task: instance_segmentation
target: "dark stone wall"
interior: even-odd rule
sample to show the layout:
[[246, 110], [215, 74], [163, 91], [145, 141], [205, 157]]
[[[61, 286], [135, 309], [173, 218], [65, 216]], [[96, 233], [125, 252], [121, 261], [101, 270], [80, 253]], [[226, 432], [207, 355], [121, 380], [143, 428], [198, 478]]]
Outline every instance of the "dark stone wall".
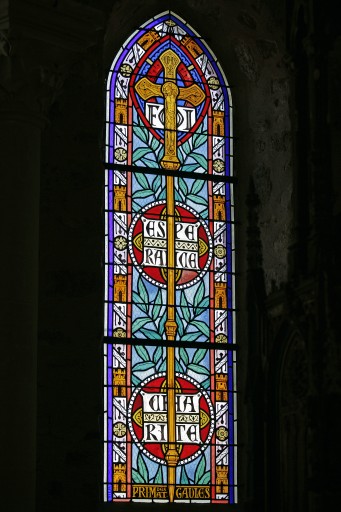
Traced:
[[102, 451], [101, 440], [102, 380], [101, 342], [104, 287], [103, 276], [103, 170], [101, 153], [104, 104], [103, 76], [100, 53], [95, 48], [84, 53], [72, 67], [64, 83], [63, 90], [54, 103], [49, 114], [49, 123], [43, 134], [42, 149], [40, 226], [40, 289], [38, 364], [38, 510], [92, 510], [100, 500], [100, 487]]

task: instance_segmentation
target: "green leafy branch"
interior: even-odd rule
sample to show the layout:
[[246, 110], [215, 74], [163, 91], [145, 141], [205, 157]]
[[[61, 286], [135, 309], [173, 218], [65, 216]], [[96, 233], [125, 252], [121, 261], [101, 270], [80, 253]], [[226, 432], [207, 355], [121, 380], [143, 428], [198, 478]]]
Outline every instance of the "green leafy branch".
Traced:
[[194, 483], [193, 479], [190, 478], [187, 473], [185, 465], [184, 464], [181, 468], [180, 477], [180, 484], [185, 485], [193, 484]]
[[[201, 282], [198, 287], [195, 294], [194, 293], [193, 304], [189, 301], [184, 291], [181, 292], [180, 301], [182, 319], [179, 314], [180, 323], [178, 320], [178, 335], [181, 341], [196, 341], [202, 334], [208, 338], [210, 333], [208, 325], [203, 321], [196, 319], [209, 307], [209, 297], [205, 295], [205, 287], [204, 282]], [[190, 329], [194, 326], [194, 330]]]
[[153, 482], [155, 484], [163, 484], [163, 475], [162, 468], [161, 464], [160, 464], [155, 474]]
[[211, 477], [211, 470], [206, 471], [206, 460], [205, 455], [202, 455], [196, 467], [195, 473], [193, 479], [189, 477], [186, 470], [186, 466], [182, 466], [180, 474], [180, 484], [185, 485], [206, 485], [210, 483]]
[[194, 477], [194, 484], [197, 485], [206, 485], [210, 482], [211, 476], [211, 472], [210, 470], [206, 471], [206, 458], [203, 454], [196, 468], [195, 474]]
[[[159, 168], [159, 154], [162, 147], [160, 143], [149, 131], [146, 127], [139, 125], [134, 125], [134, 133], [144, 145], [144, 146], [136, 148], [133, 152], [133, 164], [139, 164], [148, 168]], [[162, 189], [162, 179], [160, 175], [157, 175], [150, 183], [143, 173], [135, 172], [134, 176], [141, 187], [141, 190], [136, 190], [132, 195], [134, 211], [138, 211], [141, 206], [138, 201], [143, 198], [149, 198], [154, 201], [163, 198], [163, 192], [165, 196], [164, 186]]]
[[189, 200], [196, 204], [201, 205], [205, 207], [201, 215], [204, 218], [203, 212], [207, 212], [208, 203], [206, 198], [202, 197], [203, 196], [198, 195], [202, 190], [204, 188], [205, 182], [204, 180], [189, 180], [193, 182], [190, 189], [187, 183], [187, 179], [180, 177], [178, 179], [178, 187], [175, 193], [175, 199], [178, 201], [182, 201], [186, 203]]
[[132, 471], [133, 483], [145, 484], [149, 483], [149, 473], [148, 468], [141, 453], [139, 453], [136, 460], [137, 466], [137, 468], [132, 468]]
[[182, 346], [179, 350], [179, 364], [182, 370], [186, 373], [190, 370], [198, 374], [210, 376], [210, 372], [208, 368], [202, 364], [200, 364], [205, 358], [207, 354], [207, 349], [197, 349], [194, 353], [190, 362], [188, 351], [184, 348]]
[[[205, 171], [207, 171], [207, 158], [201, 153], [194, 150], [199, 150], [207, 141], [207, 130], [200, 131], [201, 129], [200, 127], [197, 132], [189, 139], [180, 146], [179, 157], [184, 170], [188, 172], [194, 172], [201, 168]], [[188, 159], [192, 159], [196, 163], [190, 163], [186, 164]]]
[[[148, 338], [158, 340], [162, 339], [162, 332], [160, 332], [160, 323], [163, 317], [163, 314], [157, 325], [157, 321], [160, 315], [161, 309], [164, 308], [162, 301], [162, 291], [159, 289], [153, 301], [151, 301], [142, 277], [139, 277], [137, 284], [137, 291], [133, 291], [133, 296], [134, 304], [146, 315], [135, 319], [132, 324], [132, 332], [135, 336], [139, 332], [143, 334]], [[145, 326], [149, 323], [153, 325], [154, 329]]]
[[[162, 303], [162, 293], [159, 289], [154, 300], [150, 301], [148, 291], [143, 281], [142, 277], [139, 277], [137, 284], [137, 291], [133, 291], [133, 297], [134, 303], [144, 315], [135, 318], [132, 324], [132, 335], [138, 337], [139, 334], [147, 339], [158, 340], [162, 340], [163, 327], [166, 320], [166, 310]], [[132, 369], [134, 373], [132, 378], [135, 385], [137, 385], [142, 381], [136, 376], [136, 372], [143, 372], [153, 368], [157, 371], [165, 371], [166, 367], [166, 361], [164, 357], [162, 347], [157, 347], [151, 356], [144, 346], [140, 345], [135, 345], [135, 349], [137, 353], [142, 361], [135, 364]], [[162, 309], [165, 309], [164, 313], [160, 316]]]

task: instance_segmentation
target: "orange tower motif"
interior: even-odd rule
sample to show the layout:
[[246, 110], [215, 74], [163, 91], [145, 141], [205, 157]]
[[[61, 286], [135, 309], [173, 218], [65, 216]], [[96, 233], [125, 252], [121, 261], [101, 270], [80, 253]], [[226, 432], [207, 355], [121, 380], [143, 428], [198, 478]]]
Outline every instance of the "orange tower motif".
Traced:
[[225, 197], [220, 195], [215, 195], [213, 196], [214, 206], [214, 220], [222, 221], [226, 221], [225, 204]]
[[116, 492], [126, 492], [126, 464], [114, 464], [113, 467], [113, 491]]
[[115, 98], [115, 123], [120, 124], [127, 124], [127, 101], [128, 100], [124, 99]]
[[181, 41], [181, 42], [188, 50], [194, 58], [196, 58], [202, 54], [203, 52], [201, 48], [198, 45], [191, 37], [187, 36], [185, 36]]
[[216, 382], [216, 400], [219, 401], [227, 401], [228, 397], [227, 388], [227, 374], [216, 374], [215, 378]]
[[225, 494], [228, 493], [228, 467], [226, 466], [216, 466], [216, 483], [217, 493], [221, 494]]
[[127, 286], [127, 276], [117, 274], [115, 275], [114, 276], [114, 301], [117, 302], [126, 302], [127, 298], [127, 292], [126, 294]]
[[213, 135], [223, 137], [224, 135], [224, 112], [220, 111], [213, 111]]
[[119, 369], [119, 368], [113, 370], [113, 395], [116, 396], [126, 396], [126, 370], [124, 369]]
[[126, 187], [124, 186], [115, 185], [114, 188], [114, 209], [120, 211], [126, 211]]
[[138, 44], [145, 50], [149, 49], [152, 44], [159, 39], [160, 39], [160, 37], [155, 30], [150, 30], [152, 31], [147, 32], [138, 40]]
[[218, 309], [226, 309], [227, 307], [226, 282], [216, 282], [215, 285], [215, 308]]

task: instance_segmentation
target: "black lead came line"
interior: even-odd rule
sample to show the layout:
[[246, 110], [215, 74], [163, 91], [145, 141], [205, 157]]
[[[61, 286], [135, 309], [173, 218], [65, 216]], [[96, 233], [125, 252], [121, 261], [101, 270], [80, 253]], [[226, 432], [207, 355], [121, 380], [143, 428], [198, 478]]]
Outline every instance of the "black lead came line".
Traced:
[[167, 176], [171, 175], [175, 177], [188, 178], [190, 179], [201, 180], [209, 182], [216, 182], [236, 184], [238, 181], [236, 177], [232, 176], [222, 176], [210, 174], [206, 174], [192, 173], [184, 171], [171, 171], [160, 168], [153, 168], [140, 166], [120, 164], [114, 163], [104, 162], [103, 165], [106, 170], [113, 170], [129, 172], [136, 172], [145, 174], [149, 174]]
[[236, 351], [240, 348], [236, 343], [220, 343], [205, 341], [207, 342], [194, 341], [196, 342], [189, 342], [173, 341], [170, 345], [169, 341], [161, 339], [156, 340], [152, 340], [139, 338], [135, 338], [107, 336], [103, 336], [102, 339], [104, 344], [125, 345], [130, 345], [157, 346], [165, 347], [172, 346], [176, 348], [191, 348], [193, 349], [204, 348], [208, 350], [222, 350], [227, 352], [232, 351]]

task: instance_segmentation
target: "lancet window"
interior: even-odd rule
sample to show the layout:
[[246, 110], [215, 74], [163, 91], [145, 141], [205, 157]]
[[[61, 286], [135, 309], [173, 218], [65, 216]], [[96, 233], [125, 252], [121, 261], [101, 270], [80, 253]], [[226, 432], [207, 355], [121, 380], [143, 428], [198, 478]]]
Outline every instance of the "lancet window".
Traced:
[[234, 223], [232, 148], [232, 106], [229, 86], [215, 56], [192, 28], [173, 12], [165, 12], [147, 22], [128, 39], [114, 60], [107, 81], [105, 200], [105, 299], [104, 326], [104, 501], [128, 501], [233, 503], [237, 502], [236, 461], [236, 384], [234, 276]]

